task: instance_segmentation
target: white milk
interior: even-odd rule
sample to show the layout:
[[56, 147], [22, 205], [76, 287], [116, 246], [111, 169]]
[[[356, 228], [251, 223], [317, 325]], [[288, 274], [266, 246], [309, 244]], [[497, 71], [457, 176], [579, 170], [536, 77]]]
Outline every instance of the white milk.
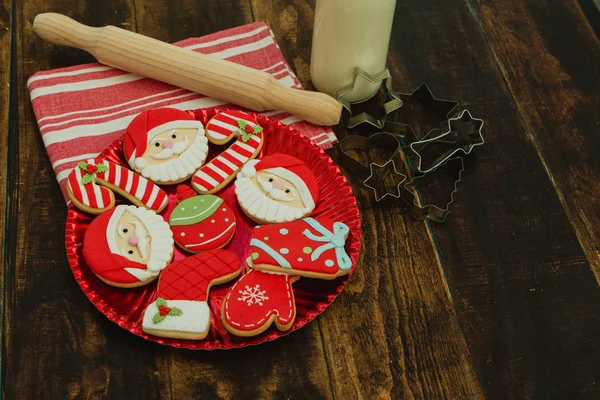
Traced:
[[[335, 97], [337, 90], [351, 82], [356, 65], [371, 75], [385, 70], [396, 0], [317, 0], [316, 5], [310, 70], [312, 82], [316, 89]], [[378, 90], [380, 84], [373, 84], [359, 77], [354, 90], [345, 97], [351, 102], [359, 102], [371, 98]]]

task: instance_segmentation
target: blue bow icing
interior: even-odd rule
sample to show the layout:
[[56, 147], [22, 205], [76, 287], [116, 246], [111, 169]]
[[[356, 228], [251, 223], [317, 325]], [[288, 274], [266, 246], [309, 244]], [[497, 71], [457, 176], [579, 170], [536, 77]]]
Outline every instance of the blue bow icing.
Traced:
[[305, 218], [303, 221], [323, 236], [318, 236], [314, 234], [307, 229], [302, 232], [308, 239], [319, 242], [326, 242], [315, 250], [311, 255], [311, 260], [315, 261], [326, 251], [330, 249], [335, 249], [337, 263], [340, 270], [347, 270], [351, 268], [352, 263], [344, 248], [345, 244], [345, 238], [349, 232], [349, 227], [345, 224], [341, 222], [335, 222], [333, 226], [333, 232], [329, 231], [313, 218]]

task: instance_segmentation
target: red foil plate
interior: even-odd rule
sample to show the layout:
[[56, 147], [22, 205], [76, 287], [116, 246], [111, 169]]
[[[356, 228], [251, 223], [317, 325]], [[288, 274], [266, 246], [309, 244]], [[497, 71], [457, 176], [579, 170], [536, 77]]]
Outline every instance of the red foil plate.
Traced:
[[[209, 303], [211, 310], [211, 325], [209, 334], [203, 341], [163, 338], [147, 334], [142, 329], [142, 319], [145, 308], [154, 300], [158, 281], [136, 289], [120, 289], [106, 285], [93, 274], [81, 256], [84, 234], [93, 217], [70, 205], [67, 216], [65, 237], [68, 260], [75, 278], [88, 298], [107, 318], [134, 334], [164, 345], [193, 349], [227, 349], [259, 344], [266, 341], [270, 341], [299, 329], [326, 309], [343, 289], [351, 274], [330, 281], [302, 278], [292, 286], [295, 294], [297, 313], [296, 319], [290, 330], [281, 333], [274, 325], [262, 334], [252, 337], [240, 337], [230, 334], [223, 326], [220, 315], [223, 299], [235, 281], [213, 287], [209, 295]], [[343, 222], [349, 226], [350, 232], [346, 242], [346, 250], [352, 261], [354, 268], [358, 259], [361, 243], [361, 232], [359, 211], [350, 186], [338, 168], [324, 151], [297, 131], [278, 122], [258, 115], [258, 122], [264, 128], [266, 140], [259, 157], [276, 153], [285, 153], [300, 159], [312, 169], [319, 183], [320, 199], [312, 216], [324, 216]], [[235, 213], [237, 224], [234, 238], [225, 248], [244, 260], [249, 256], [250, 231], [256, 224], [245, 216], [235, 199], [234, 186], [231, 182], [227, 187], [217, 193]], [[128, 166], [122, 154], [122, 140], [118, 139], [100, 155], [121, 165]], [[162, 214], [166, 220], [177, 204], [176, 185], [162, 187], [169, 195], [169, 205]], [[191, 113], [204, 124], [220, 110], [211, 109]], [[211, 145], [209, 159], [221, 153], [226, 147]], [[189, 256], [176, 246], [174, 262]]]

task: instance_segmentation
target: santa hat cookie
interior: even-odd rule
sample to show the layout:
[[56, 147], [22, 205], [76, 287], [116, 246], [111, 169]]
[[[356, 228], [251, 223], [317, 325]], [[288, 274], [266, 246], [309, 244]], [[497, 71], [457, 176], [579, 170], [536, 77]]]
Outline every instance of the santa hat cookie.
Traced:
[[241, 279], [237, 281], [227, 294], [223, 303], [221, 314], [222, 322], [228, 331], [239, 336], [254, 336], [266, 331], [274, 322], [279, 331], [286, 331], [290, 329], [296, 317], [296, 308], [292, 284], [300, 277], [281, 274], [266, 273], [250, 269]]
[[251, 255], [247, 262], [250, 267], [258, 270], [289, 274], [322, 279], [332, 279], [351, 272], [352, 262], [345, 250], [345, 242], [350, 230], [346, 224], [329, 219], [320, 218], [308, 218], [287, 223], [258, 226], [253, 229], [250, 244]]
[[174, 246], [172, 235], [168, 225], [161, 216], [150, 210], [133, 206], [121, 205], [96, 217], [90, 224], [85, 234], [82, 253], [85, 261], [92, 271], [103, 281], [112, 286], [128, 288], [141, 286], [153, 281], [170, 262], [173, 256]]
[[181, 201], [173, 211], [170, 217], [169, 223], [173, 232], [175, 241], [179, 247], [189, 252], [196, 253], [221, 248], [227, 245], [234, 236], [236, 225], [235, 215], [222, 199], [214, 195], [191, 196]]
[[156, 336], [194, 340], [200, 340], [205, 338], [209, 331], [211, 318], [209, 306], [207, 302], [211, 286], [227, 282], [238, 276], [241, 271], [241, 262], [234, 254], [223, 250], [214, 250], [189, 257], [177, 263], [171, 264], [161, 275], [158, 286], [156, 300], [147, 307], [143, 317], [142, 328], [145, 332]]
[[124, 136], [123, 147], [124, 154], [131, 168], [157, 184], [170, 184], [180, 182], [189, 178], [201, 167], [206, 159], [208, 150], [207, 140], [202, 123], [196, 120], [190, 113], [170, 108], [162, 108], [146, 111], [140, 114], [130, 123]]
[[235, 192], [239, 203], [245, 214], [259, 224], [277, 223], [296, 220], [309, 215], [314, 209], [319, 197], [319, 190], [317, 181], [311, 170], [301, 161], [291, 156], [283, 154], [275, 154], [256, 160], [251, 160], [242, 168], [236, 179], [236, 188]]

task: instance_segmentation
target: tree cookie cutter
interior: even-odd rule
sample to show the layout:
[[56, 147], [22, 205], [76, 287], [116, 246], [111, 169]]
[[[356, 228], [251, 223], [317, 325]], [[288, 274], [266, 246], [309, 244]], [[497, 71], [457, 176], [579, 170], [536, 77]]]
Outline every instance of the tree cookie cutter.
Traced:
[[[392, 90], [392, 79], [388, 69], [372, 75], [367, 73], [359, 67], [355, 67], [353, 78], [351, 83], [339, 89], [336, 94], [336, 98], [349, 113], [349, 117], [346, 122], [347, 128], [352, 128], [363, 123], [367, 123], [380, 129], [383, 129], [390, 114], [401, 107], [403, 103], [399, 93]], [[353, 91], [358, 77], [360, 77], [372, 83], [381, 83], [380, 92], [382, 89], [387, 100], [382, 105], [384, 113], [383, 117], [378, 119], [366, 112], [362, 112], [357, 115], [352, 115], [352, 107], [350, 102], [343, 98]]]
[[[445, 160], [441, 165], [435, 170], [414, 178], [402, 186], [409, 195], [401, 197], [408, 207], [410, 215], [417, 220], [421, 220], [426, 219], [437, 222], [444, 222], [448, 216], [451, 204], [454, 202], [454, 197], [458, 190], [459, 185], [462, 179], [462, 173], [464, 170], [464, 162], [461, 156]], [[437, 205], [432, 203], [422, 204], [422, 199], [419, 190], [442, 178], [447, 173], [451, 175], [456, 173], [456, 177], [449, 201], [442, 205]], [[451, 171], [446, 170], [451, 168]]]
[[[474, 147], [484, 144], [484, 139], [482, 133], [484, 121], [480, 119], [474, 118], [468, 110], [464, 110], [448, 120], [448, 126], [446, 130], [436, 136], [432, 135], [439, 130], [432, 130], [421, 140], [412, 142], [409, 147], [411, 151], [416, 157], [416, 171], [423, 173], [427, 173], [434, 170], [458, 152], [461, 151], [466, 154], [470, 154]], [[422, 154], [434, 144], [441, 145], [447, 148], [430, 163], [424, 164]]]

